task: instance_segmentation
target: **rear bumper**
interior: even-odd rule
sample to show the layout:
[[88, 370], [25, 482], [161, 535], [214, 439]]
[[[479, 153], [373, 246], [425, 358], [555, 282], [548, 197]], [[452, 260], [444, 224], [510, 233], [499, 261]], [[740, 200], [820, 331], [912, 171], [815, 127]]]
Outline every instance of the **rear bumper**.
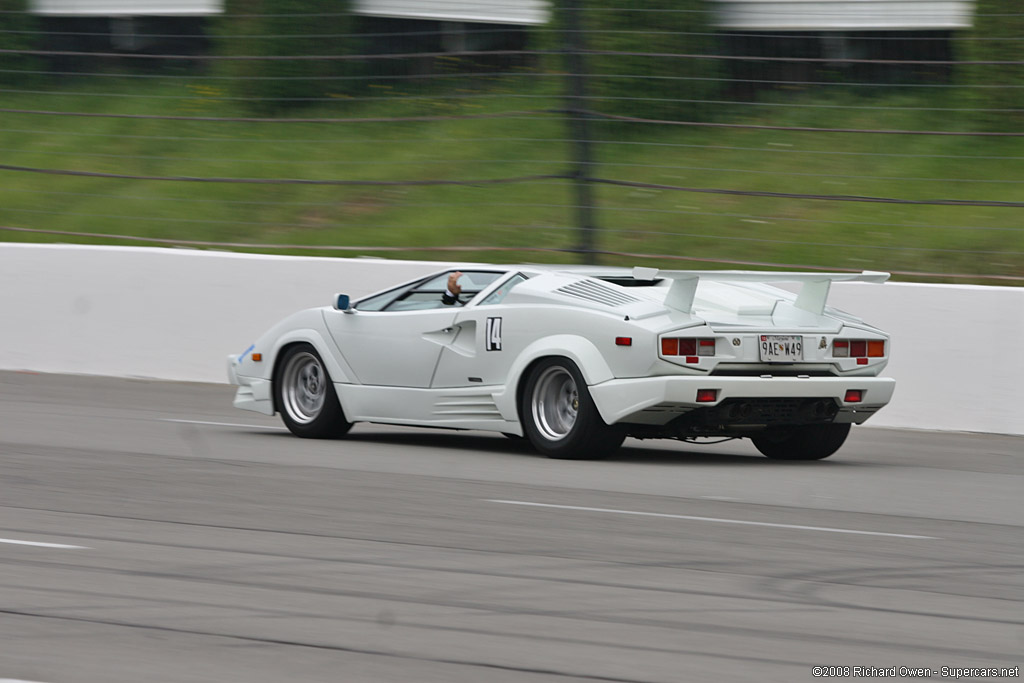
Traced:
[[[605, 423], [629, 423], [653, 425], [663, 425], [693, 410], [717, 406], [727, 401], [734, 404], [736, 399], [834, 399], [837, 411], [832, 422], [860, 424], [890, 402], [895, 386], [895, 379], [874, 377], [769, 377], [717, 377], [666, 376], [634, 379], [614, 379], [588, 388]], [[697, 402], [697, 390], [715, 390], [718, 394], [714, 402]], [[862, 401], [854, 403], [844, 401], [848, 389], [862, 391]]]
[[275, 414], [272, 397], [272, 385], [269, 380], [239, 375], [237, 371], [238, 365], [238, 355], [230, 355], [227, 359], [227, 374], [230, 383], [239, 387], [233, 402], [234, 407], [252, 411], [271, 416]]

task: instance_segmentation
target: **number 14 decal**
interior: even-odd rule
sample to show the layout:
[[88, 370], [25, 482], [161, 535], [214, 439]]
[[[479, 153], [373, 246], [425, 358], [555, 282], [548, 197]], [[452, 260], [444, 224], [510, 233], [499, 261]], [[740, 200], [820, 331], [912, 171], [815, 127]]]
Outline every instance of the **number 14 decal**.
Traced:
[[502, 317], [489, 317], [486, 319], [485, 336], [485, 351], [501, 351], [501, 333]]

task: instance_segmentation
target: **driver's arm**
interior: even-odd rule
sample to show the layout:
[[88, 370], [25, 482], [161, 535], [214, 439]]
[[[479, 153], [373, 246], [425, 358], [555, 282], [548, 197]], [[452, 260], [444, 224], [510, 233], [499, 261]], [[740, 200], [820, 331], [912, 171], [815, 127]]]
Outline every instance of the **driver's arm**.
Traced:
[[442, 294], [442, 303], [445, 305], [452, 305], [465, 303], [458, 298], [462, 291], [462, 286], [458, 283], [458, 279], [463, 275], [460, 271], [456, 271], [449, 274], [447, 285], [448, 291]]

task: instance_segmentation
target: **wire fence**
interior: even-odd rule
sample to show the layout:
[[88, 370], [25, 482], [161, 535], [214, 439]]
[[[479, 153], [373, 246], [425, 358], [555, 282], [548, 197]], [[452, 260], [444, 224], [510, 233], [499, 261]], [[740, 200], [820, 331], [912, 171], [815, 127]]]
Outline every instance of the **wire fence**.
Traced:
[[901, 29], [837, 28], [845, 3], [817, 3], [798, 15], [804, 30], [757, 27], [765, 12], [733, 16], [727, 28], [711, 0], [679, 3], [673, 8], [624, 8], [609, 2], [565, 1], [545, 8], [543, 23], [517, 25], [353, 16], [350, 12], [230, 13], [225, 16], [177, 20], [49, 17], [5, 9], [0, 16], [0, 239], [154, 245], [300, 253], [622, 263], [690, 262], [731, 267], [886, 270], [905, 278], [1024, 285], [1024, 13], [1010, 0], [980, 4], [960, 29], [935, 29], [920, 15], [897, 16]]

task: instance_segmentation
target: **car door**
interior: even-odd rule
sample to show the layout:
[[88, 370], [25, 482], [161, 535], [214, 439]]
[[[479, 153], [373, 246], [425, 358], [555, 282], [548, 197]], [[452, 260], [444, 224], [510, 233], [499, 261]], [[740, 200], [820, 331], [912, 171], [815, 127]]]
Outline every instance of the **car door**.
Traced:
[[[449, 271], [402, 288], [359, 302], [353, 312], [327, 311], [327, 326], [342, 355], [351, 367], [359, 382], [364, 385], [421, 388], [429, 388], [442, 350], [457, 339], [460, 330], [453, 325], [457, 315], [462, 309], [462, 305], [445, 305], [443, 295], [447, 290]], [[468, 302], [503, 273], [473, 270], [460, 273], [458, 281], [463, 290], [459, 302]]]
[[442, 309], [399, 311], [358, 311], [351, 314], [333, 310], [327, 311], [327, 326], [342, 355], [351, 367], [359, 383], [367, 385], [424, 388], [429, 387], [442, 349], [454, 335], [453, 324], [458, 311], [454, 307], [448, 306]]

